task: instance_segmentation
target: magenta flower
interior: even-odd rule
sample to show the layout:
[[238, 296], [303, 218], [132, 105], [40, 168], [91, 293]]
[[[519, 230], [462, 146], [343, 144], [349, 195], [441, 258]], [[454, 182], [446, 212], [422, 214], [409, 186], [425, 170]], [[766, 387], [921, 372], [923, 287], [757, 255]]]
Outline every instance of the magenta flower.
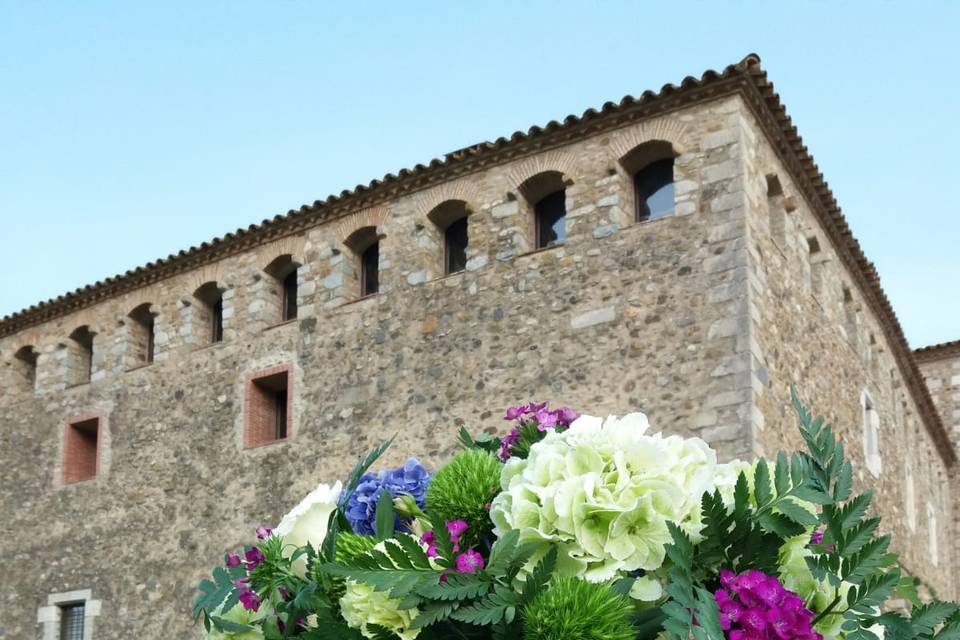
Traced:
[[804, 607], [803, 600], [794, 593], [784, 588], [777, 578], [755, 570], [750, 570], [738, 575], [722, 568], [719, 578], [721, 587], [715, 591], [714, 596], [719, 609], [722, 627], [728, 640], [822, 640], [822, 636], [814, 631], [811, 623], [815, 614]]
[[567, 426], [569, 426], [573, 422], [580, 417], [580, 413], [568, 407], [562, 407], [557, 410], [559, 421]]
[[823, 532], [819, 530], [814, 530], [811, 535], [810, 542], [813, 544], [822, 544], [823, 540]]
[[524, 414], [526, 410], [526, 407], [516, 406], [507, 408], [504, 418], [504, 420], [512, 421], [520, 419]]
[[252, 591], [248, 590], [246, 591], [242, 591], [239, 596], [239, 600], [243, 607], [248, 610], [257, 611], [261, 603], [258, 595]]
[[456, 544], [458, 542], [460, 537], [468, 528], [468, 524], [462, 520], [457, 520], [453, 521], [448, 521], [446, 525], [452, 541]]
[[266, 559], [258, 547], [252, 547], [244, 553], [246, 558], [249, 570], [254, 569]]
[[456, 572], [473, 574], [484, 568], [484, 562], [483, 558], [479, 553], [472, 549], [468, 550], [458, 555], [456, 559]]
[[427, 544], [426, 554], [428, 558], [437, 557], [438, 555], [436, 548], [436, 541], [434, 532], [432, 530], [424, 533], [421, 538], [423, 542]]
[[248, 585], [250, 579], [245, 577], [243, 578], [239, 578], [234, 581], [234, 585], [239, 591], [250, 590]]
[[558, 424], [558, 413], [553, 411], [548, 411], [545, 409], [540, 409], [535, 415], [538, 422], [538, 429], [541, 431], [554, 427]]
[[520, 432], [518, 427], [514, 427], [509, 434], [502, 439], [500, 449], [498, 456], [502, 462], [506, 462], [510, 457], [510, 451], [512, 447], [519, 439]]
[[258, 539], [263, 540], [271, 536], [272, 532], [271, 528], [263, 526], [260, 526], [256, 528], [255, 532]]
[[226, 557], [226, 566], [231, 568], [239, 566], [241, 562], [240, 556], [236, 553], [229, 553]]

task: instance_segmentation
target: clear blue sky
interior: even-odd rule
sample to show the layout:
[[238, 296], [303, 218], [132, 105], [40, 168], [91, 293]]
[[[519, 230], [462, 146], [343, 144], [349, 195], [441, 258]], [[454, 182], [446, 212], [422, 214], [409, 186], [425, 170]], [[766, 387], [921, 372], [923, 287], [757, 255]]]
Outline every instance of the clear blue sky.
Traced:
[[958, 70], [960, 66], [960, 2], [733, 3], [571, 2], [398, 3], [244, 2], [0, 2], [0, 316], [268, 217], [472, 143], [500, 136], [738, 61], [746, 52], [757, 51], [882, 280], [913, 346], [960, 338], [960, 159]]

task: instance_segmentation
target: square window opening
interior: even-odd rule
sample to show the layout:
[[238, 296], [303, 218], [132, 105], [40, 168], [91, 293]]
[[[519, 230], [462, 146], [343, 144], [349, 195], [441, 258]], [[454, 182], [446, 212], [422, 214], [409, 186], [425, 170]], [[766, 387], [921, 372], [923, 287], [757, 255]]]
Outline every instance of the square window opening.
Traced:
[[68, 424], [65, 435], [63, 478], [65, 483], [73, 483], [91, 479], [97, 475], [99, 459], [99, 418], [93, 418]]
[[247, 386], [245, 429], [245, 446], [250, 448], [285, 440], [289, 437], [291, 420], [289, 386], [289, 371], [285, 370], [279, 372], [251, 378]]

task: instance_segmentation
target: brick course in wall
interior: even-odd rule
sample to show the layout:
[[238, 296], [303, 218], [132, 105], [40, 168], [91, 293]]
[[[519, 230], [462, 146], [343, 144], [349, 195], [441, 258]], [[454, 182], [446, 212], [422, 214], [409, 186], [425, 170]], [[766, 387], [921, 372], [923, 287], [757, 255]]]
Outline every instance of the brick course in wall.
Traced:
[[[944, 596], [957, 595], [955, 454], [884, 297], [842, 227], [842, 217], [807, 169], [755, 57], [734, 67], [516, 136], [465, 150], [147, 266], [0, 321], [2, 459], [11, 491], [0, 494], [11, 535], [0, 546], [8, 561], [22, 567], [0, 605], [0, 626], [10, 639], [36, 637], [31, 615], [54, 593], [91, 588], [103, 605], [97, 631], [107, 637], [183, 637], [191, 634], [189, 611], [195, 585], [228, 552], [249, 541], [254, 525], [274, 522], [318, 482], [339, 479], [371, 446], [396, 433], [386, 465], [416, 454], [427, 464], [438, 465], [456, 451], [456, 424], [493, 433], [503, 430], [502, 407], [535, 397], [602, 414], [644, 410], [656, 429], [707, 439], [726, 460], [800, 445], [786, 395], [790, 384], [834, 419], [858, 467], [859, 486], [877, 488], [876, 510], [898, 538], [908, 568]], [[674, 214], [635, 223], [630, 153], [651, 141], [674, 155]], [[565, 191], [567, 241], [564, 245], [533, 251], [529, 180], [548, 171], [560, 175]], [[63, 426], [70, 416], [99, 414], [100, 471], [90, 482], [62, 483]], [[471, 233], [465, 271], [444, 275], [442, 236], [430, 213], [452, 201], [465, 203]], [[259, 411], [256, 379], [283, 372], [288, 376], [288, 438], [261, 446], [271, 424]], [[361, 228], [374, 228], [380, 251], [380, 293], [360, 299], [358, 261], [349, 239]], [[130, 370], [125, 357], [136, 346], [120, 321], [146, 302], [154, 316], [155, 362]], [[860, 399], [867, 390], [879, 408], [881, 477], [864, 476]], [[91, 381], [71, 387], [68, 335], [82, 325], [95, 334]], [[297, 320], [278, 323], [282, 296], [270, 267], [278, 258], [297, 266]], [[205, 290], [223, 295], [223, 341], [210, 343]], [[38, 351], [35, 386], [24, 384], [23, 362], [13, 356], [28, 345]], [[928, 503], [941, 513], [936, 562], [929, 546]], [[908, 475], [914, 485], [910, 510], [905, 487]], [[820, 250], [811, 258], [811, 236]]]

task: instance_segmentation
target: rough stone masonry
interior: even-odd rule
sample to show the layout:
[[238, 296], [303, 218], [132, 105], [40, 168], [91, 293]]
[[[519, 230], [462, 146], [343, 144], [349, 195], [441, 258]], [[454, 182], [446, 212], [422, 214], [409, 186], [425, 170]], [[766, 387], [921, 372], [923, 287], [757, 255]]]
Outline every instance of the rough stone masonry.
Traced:
[[[493, 433], [503, 430], [502, 407], [538, 398], [599, 414], [644, 410], [658, 430], [705, 438], [726, 458], [765, 455], [800, 444], [788, 399], [790, 384], [833, 421], [856, 465], [857, 486], [876, 490], [876, 505], [907, 569], [943, 598], [960, 596], [956, 441], [943, 420], [956, 417], [958, 364], [937, 359], [941, 417], [870, 263], [866, 260], [754, 55], [737, 65], [510, 137], [467, 148], [11, 315], [0, 322], [0, 453], [5, 479], [0, 502], [7, 521], [0, 549], [8, 569], [0, 599], [0, 638], [56, 638], [66, 607], [81, 602], [90, 638], [178, 638], [193, 635], [189, 611], [196, 584], [226, 553], [249, 541], [254, 526], [276, 520], [318, 482], [341, 478], [364, 451], [391, 434], [399, 434], [387, 464], [414, 452], [433, 465], [453, 454], [456, 423]], [[665, 160], [673, 169], [667, 215], [637, 216], [644, 168]], [[563, 242], [543, 245], [542, 202], [561, 192]], [[450, 273], [448, 226], [466, 216], [469, 236], [463, 269]]]

